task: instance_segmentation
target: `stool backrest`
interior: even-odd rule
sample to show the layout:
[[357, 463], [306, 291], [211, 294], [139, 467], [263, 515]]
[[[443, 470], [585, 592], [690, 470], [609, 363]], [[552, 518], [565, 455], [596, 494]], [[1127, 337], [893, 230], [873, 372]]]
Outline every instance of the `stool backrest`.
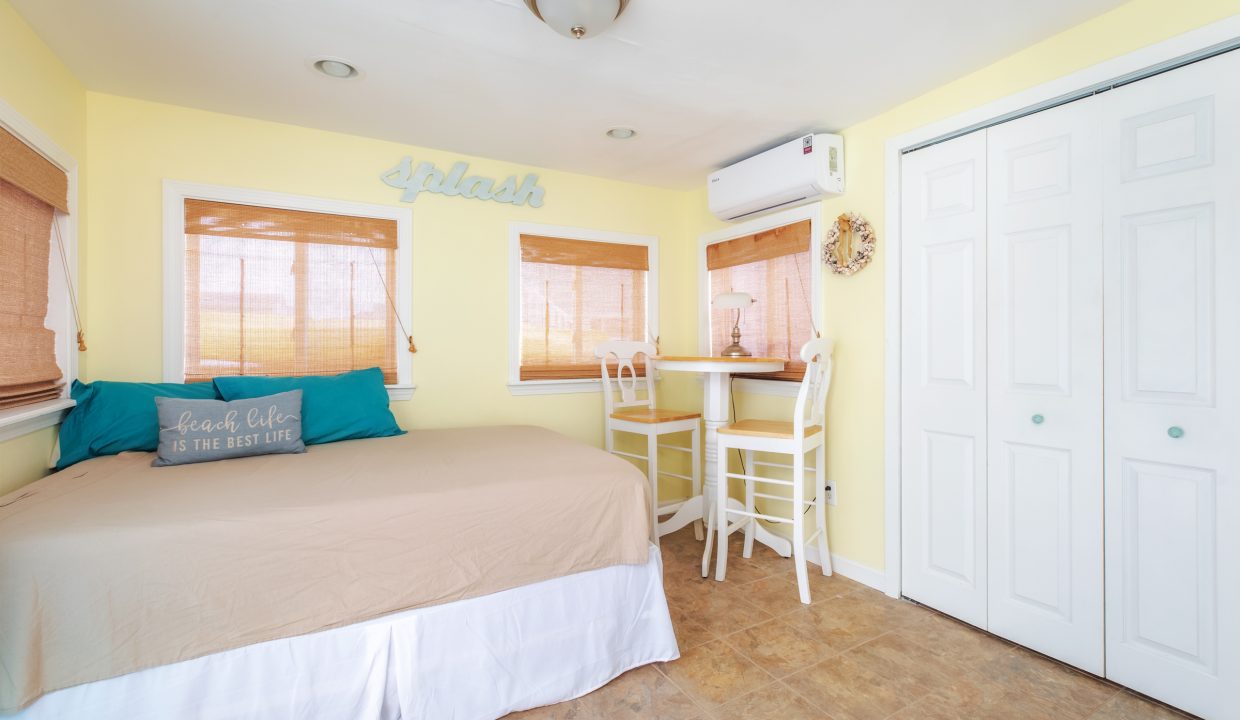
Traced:
[[797, 437], [804, 437], [805, 429], [816, 425], [822, 427], [825, 417], [825, 403], [831, 381], [833, 340], [826, 338], [817, 338], [806, 343], [801, 347], [800, 356], [807, 366], [797, 397], [794, 419], [794, 432]]
[[[609, 417], [617, 408], [634, 407], [655, 407], [655, 388], [651, 378], [650, 358], [657, 354], [656, 347], [650, 343], [635, 341], [607, 341], [596, 346], [595, 354], [600, 360], [605, 412]], [[614, 378], [610, 375], [610, 365], [615, 366], [616, 374]], [[644, 390], [644, 398], [638, 395]]]

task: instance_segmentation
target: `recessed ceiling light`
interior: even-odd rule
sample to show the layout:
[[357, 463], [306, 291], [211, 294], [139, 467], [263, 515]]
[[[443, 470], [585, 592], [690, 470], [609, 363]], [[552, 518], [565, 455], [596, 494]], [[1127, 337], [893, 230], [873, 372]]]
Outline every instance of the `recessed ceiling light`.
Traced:
[[342, 60], [331, 58], [324, 58], [315, 61], [312, 66], [320, 72], [333, 78], [344, 79], [355, 77], [359, 75], [359, 71], [352, 65]]
[[607, 130], [606, 135], [614, 139], [619, 139], [621, 140], [634, 138], [637, 133], [634, 129], [625, 127], [616, 127]]

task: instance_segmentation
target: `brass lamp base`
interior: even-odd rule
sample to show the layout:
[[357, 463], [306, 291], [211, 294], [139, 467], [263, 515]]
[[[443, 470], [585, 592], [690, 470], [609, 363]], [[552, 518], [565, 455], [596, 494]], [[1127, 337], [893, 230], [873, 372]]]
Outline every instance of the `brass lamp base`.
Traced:
[[741, 334], [737, 325], [734, 325], [731, 334], [732, 343], [721, 351], [721, 357], [750, 357], [752, 353], [740, 345]]

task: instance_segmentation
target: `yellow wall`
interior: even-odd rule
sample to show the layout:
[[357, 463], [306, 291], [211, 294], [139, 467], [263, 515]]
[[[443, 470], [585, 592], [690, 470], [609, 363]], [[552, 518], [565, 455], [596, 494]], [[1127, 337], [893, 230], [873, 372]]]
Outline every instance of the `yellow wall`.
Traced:
[[[602, 415], [600, 394], [513, 397], [508, 391], [508, 228], [511, 221], [527, 221], [653, 235], [660, 237], [661, 333], [665, 350], [690, 350], [696, 318], [682, 309], [694, 297], [684, 278], [693, 278], [687, 193], [521, 166], [358, 137], [99, 94], [88, 93], [89, 208], [86, 322], [92, 333], [90, 379], [161, 380], [162, 296], [162, 180], [166, 178], [398, 206], [399, 192], [379, 181], [379, 175], [406, 154], [447, 168], [457, 159], [469, 161], [470, 172], [496, 178], [536, 170], [547, 193], [540, 209], [423, 193], [413, 205], [413, 305], [405, 315], [419, 350], [412, 363], [416, 391], [412, 400], [393, 404], [398, 419], [405, 428], [513, 423], [540, 424], [592, 443], [602, 444]], [[664, 391], [675, 398], [675, 380]]]
[[[51, 138], [54, 142], [84, 166], [86, 151], [86, 94], [82, 86], [6, 1], [0, 0], [0, 98]], [[0, 495], [44, 475], [56, 434], [50, 428], [0, 444]]]
[[[860, 213], [873, 224], [880, 240], [872, 266], [849, 278], [824, 274], [824, 333], [836, 338], [836, 368], [829, 402], [828, 477], [837, 483], [838, 505], [829, 511], [832, 552], [875, 569], [884, 567], [884, 278], [886, 257], [884, 243], [884, 152], [887, 139], [1155, 43], [1240, 12], [1238, 0], [1135, 0], [844, 131], [847, 193], [823, 203], [823, 217], [828, 221], [845, 211]], [[788, 415], [790, 403], [771, 398], [741, 398], [738, 404], [741, 413]], [[700, 211], [696, 216], [696, 234], [715, 229], [721, 225]], [[704, 192], [694, 202], [704, 208]]]

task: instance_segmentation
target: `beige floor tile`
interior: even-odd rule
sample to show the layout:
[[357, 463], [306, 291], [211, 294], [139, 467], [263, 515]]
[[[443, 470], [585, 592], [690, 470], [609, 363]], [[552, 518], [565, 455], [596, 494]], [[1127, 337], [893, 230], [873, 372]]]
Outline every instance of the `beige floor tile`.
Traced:
[[677, 616], [673, 615], [673, 627], [679, 648], [682, 653], [689, 649], [709, 642], [719, 637], [703, 625], [687, 615]]
[[1062, 718], [1084, 718], [1097, 711], [1118, 692], [1117, 688], [1090, 676], [1077, 672], [1025, 649], [1017, 647], [990, 663], [984, 671], [988, 678], [1005, 685], [1013, 693], [1054, 705]]
[[891, 720], [1056, 720], [1062, 716], [1061, 709], [1053, 703], [1035, 697], [1013, 692], [1001, 683], [993, 682], [977, 671], [958, 676], [941, 685], [928, 695], [919, 699], [891, 716]]
[[578, 703], [587, 717], [613, 720], [702, 720], [703, 713], [696, 703], [653, 666], [644, 666], [626, 673], [605, 686], [579, 699]]
[[796, 585], [789, 574], [781, 573], [754, 582], [734, 586], [747, 601], [776, 616], [784, 615], [807, 607], [800, 602]]
[[721, 705], [771, 683], [774, 678], [723, 641], [717, 640], [682, 652], [680, 660], [660, 665], [660, 670], [688, 695], [709, 707]]
[[[829, 576], [822, 575], [820, 567], [809, 563], [807, 575], [812, 603], [816, 603], [866, 588], [866, 586], [835, 573]], [[790, 581], [795, 585], [795, 570], [788, 575]]]
[[823, 711], [815, 707], [785, 684], [777, 682], [714, 709], [711, 714], [718, 720], [833, 720]]
[[1186, 716], [1150, 700], [1125, 691], [1120, 691], [1107, 702], [1096, 712], [1090, 716], [1090, 720], [1183, 720]]
[[900, 685], [910, 701], [915, 697], [921, 697], [928, 694], [937, 687], [949, 682], [961, 674], [959, 667], [935, 655], [923, 647], [896, 633], [888, 633], [845, 652], [844, 659], [867, 669]]
[[1012, 644], [959, 621], [932, 612], [926, 614], [921, 620], [901, 629], [896, 632], [928, 649], [935, 655], [965, 668], [981, 669], [1012, 650]]
[[867, 595], [852, 593], [809, 606], [780, 617], [781, 620], [826, 646], [831, 653], [842, 652], [884, 634], [893, 628], [887, 613], [882, 606], [875, 603]]
[[849, 662], [841, 655], [829, 659], [785, 679], [787, 685], [836, 720], [880, 720], [903, 708], [914, 699], [905, 697], [903, 683], [893, 681], [864, 667]]
[[692, 589], [677, 589], [668, 593], [669, 608], [672, 613], [673, 622], [688, 620], [699, 624], [711, 633], [720, 636], [741, 630], [771, 619], [772, 615], [745, 600], [743, 593], [725, 584], [711, 581], [709, 583]]
[[811, 666], [832, 654], [830, 649], [811, 635], [801, 632], [776, 619], [724, 637], [725, 641], [737, 649], [746, 657], [776, 677], [783, 677]]

